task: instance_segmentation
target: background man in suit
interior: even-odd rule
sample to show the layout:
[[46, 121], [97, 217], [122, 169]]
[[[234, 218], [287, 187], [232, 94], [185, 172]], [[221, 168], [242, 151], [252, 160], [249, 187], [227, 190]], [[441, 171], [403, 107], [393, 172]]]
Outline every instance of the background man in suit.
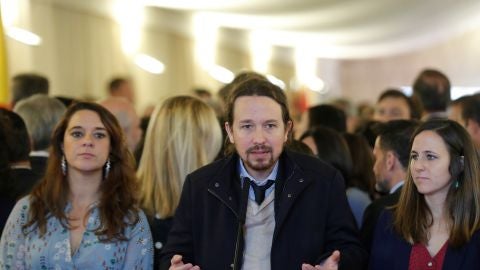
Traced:
[[200, 169], [187, 177], [168, 241], [162, 253], [162, 269], [252, 269], [360, 269], [365, 265], [366, 253], [359, 240], [354, 219], [347, 202], [342, 178], [339, 172], [313, 157], [284, 150], [284, 145], [288, 140], [292, 126], [285, 95], [280, 88], [263, 79], [253, 79], [242, 82], [235, 88], [230, 98], [225, 126], [230, 140], [236, 151], [225, 158]]
[[448, 118], [446, 113], [447, 107], [451, 100], [450, 91], [451, 86], [448, 77], [440, 71], [433, 69], [425, 69], [417, 77], [413, 85], [413, 91], [412, 100], [415, 104], [420, 106], [423, 110], [421, 120], [425, 121], [434, 118]]
[[8, 174], [4, 175], [0, 178], [0, 232], [3, 231], [3, 228], [11, 211], [18, 200], [29, 193], [40, 177], [31, 170], [29, 158], [30, 148], [30, 139], [24, 122], [18, 114], [4, 109], [0, 109], [0, 120], [4, 135], [4, 139], [0, 146], [6, 150], [8, 157], [8, 161], [9, 165]]
[[[472, 139], [477, 149], [480, 149], [480, 96], [478, 95], [466, 96], [460, 98], [455, 101], [455, 105], [451, 106], [450, 110], [449, 119], [453, 120], [457, 122], [463, 126], [468, 132]], [[456, 115], [453, 114], [454, 111], [457, 111]]]
[[376, 222], [381, 212], [385, 207], [393, 205], [398, 202], [402, 185], [405, 179], [410, 155], [410, 140], [411, 136], [418, 125], [418, 122], [411, 120], [394, 120], [378, 125], [376, 128], [377, 136], [373, 152], [375, 159], [373, 170], [376, 178], [376, 189], [381, 192], [388, 193], [388, 195], [374, 201], [365, 210], [361, 229], [362, 237], [367, 248], [370, 248]]
[[30, 153], [30, 160], [33, 171], [42, 176], [44, 175], [48, 158], [48, 149], [50, 145], [50, 141], [53, 130], [66, 110], [65, 105], [57, 99], [43, 94], [36, 94], [17, 103], [13, 110], [21, 116], [25, 123], [32, 142], [32, 150]]

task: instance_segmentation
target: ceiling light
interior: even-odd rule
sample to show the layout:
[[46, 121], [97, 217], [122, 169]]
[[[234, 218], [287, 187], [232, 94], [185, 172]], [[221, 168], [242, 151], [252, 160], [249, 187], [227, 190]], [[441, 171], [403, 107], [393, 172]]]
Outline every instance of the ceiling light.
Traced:
[[145, 54], [137, 54], [134, 61], [137, 66], [148, 72], [155, 74], [159, 74], [163, 73], [165, 69], [165, 65], [160, 61], [155, 58]]
[[308, 88], [313, 91], [321, 93], [326, 93], [325, 84], [323, 80], [315, 76], [308, 79], [305, 83]]
[[226, 68], [218, 65], [213, 65], [209, 67], [207, 71], [209, 75], [213, 77], [216, 80], [222, 82], [222, 83], [227, 84], [233, 81], [234, 77], [234, 73]]
[[12, 27], [8, 27], [6, 33], [9, 37], [18, 41], [25, 44], [32, 46], [36, 46], [40, 45], [42, 41], [41, 37], [34, 33], [24, 29], [20, 28]]
[[279, 87], [283, 90], [285, 90], [286, 86], [286, 84], [280, 79], [272, 75], [268, 74], [266, 76], [269, 81], [273, 84], [274, 84]]

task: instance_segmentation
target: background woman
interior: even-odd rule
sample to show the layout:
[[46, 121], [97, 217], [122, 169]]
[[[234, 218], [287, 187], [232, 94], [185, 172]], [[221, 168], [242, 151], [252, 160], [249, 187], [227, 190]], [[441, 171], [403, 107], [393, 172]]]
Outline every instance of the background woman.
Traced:
[[411, 158], [406, 181], [401, 194], [399, 203], [390, 211], [384, 212], [377, 223], [370, 260], [370, 269], [402, 269], [478, 269], [480, 262], [480, 190], [479, 160], [473, 144], [468, 134], [464, 128], [455, 122], [448, 120], [436, 120], [423, 123], [414, 133], [411, 148]]
[[190, 96], [177, 96], [165, 100], [153, 113], [147, 131], [143, 153], [137, 174], [141, 184], [141, 205], [148, 215], [155, 245], [155, 262], [159, 258], [159, 254], [171, 227], [172, 218], [177, 207], [184, 180], [188, 174], [214, 160], [220, 150], [222, 142], [222, 133], [217, 119], [214, 110], [201, 100]]
[[77, 103], [69, 108], [53, 134], [48, 165], [45, 176], [29, 195], [18, 202], [9, 218], [0, 242], [0, 269], [37, 269], [150, 269], [152, 265], [152, 245], [150, 232], [145, 216], [137, 206], [136, 189], [133, 158], [127, 149], [121, 129], [113, 115], [101, 106], [91, 103]]
[[[333, 129], [321, 126], [318, 126], [306, 132], [302, 137], [302, 141], [307, 144], [318, 158], [330, 165], [334, 167], [340, 171], [345, 181], [346, 193], [349, 204], [356, 221], [358, 227], [361, 224], [364, 210], [371, 202], [370, 194], [366, 191], [362, 190], [361, 187], [356, 185], [357, 179], [352, 178], [353, 164], [352, 156], [345, 138], [340, 133]], [[369, 166], [371, 171], [373, 166]]]

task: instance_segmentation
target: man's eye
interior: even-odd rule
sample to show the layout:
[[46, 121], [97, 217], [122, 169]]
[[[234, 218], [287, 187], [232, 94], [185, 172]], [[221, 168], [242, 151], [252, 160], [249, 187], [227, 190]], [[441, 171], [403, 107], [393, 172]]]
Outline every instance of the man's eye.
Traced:
[[278, 125], [274, 124], [266, 124], [266, 128], [270, 129], [273, 128], [274, 128]]
[[251, 129], [253, 126], [254, 125], [248, 124], [244, 125], [241, 125], [241, 129]]

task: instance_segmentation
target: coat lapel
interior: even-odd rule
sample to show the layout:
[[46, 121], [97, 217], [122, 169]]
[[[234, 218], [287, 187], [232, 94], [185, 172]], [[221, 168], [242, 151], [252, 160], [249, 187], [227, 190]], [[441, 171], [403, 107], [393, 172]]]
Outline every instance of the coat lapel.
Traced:
[[240, 180], [237, 170], [238, 155], [233, 155], [226, 159], [224, 164], [218, 172], [212, 179], [208, 184], [207, 188], [209, 193], [214, 196], [218, 199], [224, 204], [234, 213], [237, 218], [239, 218], [239, 196], [241, 192]]
[[275, 240], [291, 209], [298, 197], [307, 186], [310, 185], [312, 180], [306, 178], [301, 170], [294, 162], [289, 159], [287, 154], [285, 152], [280, 159], [279, 169], [279, 173], [276, 180], [275, 193], [275, 220], [276, 224], [273, 239]]

